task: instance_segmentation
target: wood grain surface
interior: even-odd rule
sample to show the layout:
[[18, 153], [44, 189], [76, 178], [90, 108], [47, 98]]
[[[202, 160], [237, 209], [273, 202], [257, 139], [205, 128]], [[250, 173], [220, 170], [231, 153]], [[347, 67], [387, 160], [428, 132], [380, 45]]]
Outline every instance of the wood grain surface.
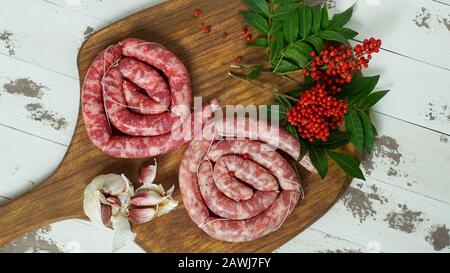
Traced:
[[[239, 0], [227, 1], [173, 0], [137, 13], [101, 30], [90, 37], [81, 47], [78, 58], [79, 78], [83, 79], [88, 67], [97, 54], [106, 47], [128, 37], [136, 37], [162, 44], [176, 54], [185, 64], [190, 72], [194, 96], [202, 96], [205, 103], [213, 98], [218, 98], [222, 106], [240, 104], [247, 105], [251, 104], [258, 105], [270, 103], [273, 98], [264, 91], [227, 77], [228, 66], [241, 54], [244, 62], [251, 62], [261, 57], [264, 52], [246, 48], [240, 32], [243, 24], [238, 11], [243, 8]], [[73, 139], [65, 158], [56, 172], [45, 182], [28, 193], [0, 207], [0, 245], [7, 243], [25, 232], [59, 220], [73, 218], [85, 219], [82, 207], [83, 188], [97, 175], [108, 173], [124, 173], [133, 181], [137, 181], [138, 168], [147, 160], [115, 159], [107, 156], [93, 145], [87, 135], [80, 115]], [[181, 203], [173, 212], [144, 225], [133, 226], [133, 231], [137, 233], [137, 240], [147, 251], [158, 252], [265, 252], [272, 251], [295, 236], [323, 215], [335, 202], [351, 181], [335, 165], [331, 163], [328, 178], [322, 182], [318, 176], [302, 172], [303, 184], [306, 198], [297, 207], [279, 230], [254, 242], [242, 243], [224, 243], [211, 238], [200, 230], [190, 219]], [[159, 168], [156, 182], [161, 183], [166, 187], [177, 183], [178, 167], [185, 147], [175, 152], [157, 158]], [[212, 27], [211, 33], [206, 34], [197, 26], [201, 22]], [[193, 11], [198, 8], [203, 12], [201, 19], [193, 17]], [[174, 198], [181, 200], [180, 192], [176, 191]], [[224, 32], [228, 34], [225, 39]]]

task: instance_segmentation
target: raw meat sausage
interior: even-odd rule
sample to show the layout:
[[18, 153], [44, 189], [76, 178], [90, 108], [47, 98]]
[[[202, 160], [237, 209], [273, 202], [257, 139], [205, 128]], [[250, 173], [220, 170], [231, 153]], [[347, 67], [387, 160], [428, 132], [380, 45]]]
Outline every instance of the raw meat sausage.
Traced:
[[103, 82], [105, 99], [105, 106], [110, 122], [120, 131], [132, 136], [156, 136], [168, 133], [176, 128], [171, 128], [181, 119], [170, 111], [155, 115], [143, 115], [137, 114], [128, 110], [123, 94], [123, 82], [122, 75], [119, 69], [112, 67], [106, 74]]
[[[179, 175], [179, 182], [184, 204], [192, 220], [209, 235], [217, 239], [230, 242], [239, 242], [255, 240], [277, 230], [296, 206], [302, 194], [299, 176], [293, 167], [275, 148], [279, 149], [291, 155], [296, 159], [300, 150], [284, 129], [279, 129], [279, 134], [249, 129], [251, 125], [259, 125], [258, 121], [246, 118], [229, 118], [225, 121], [219, 120], [213, 120], [204, 128], [202, 138], [193, 140], [186, 151], [180, 166]], [[307, 166], [309, 161], [307, 157], [305, 161]]]
[[[190, 141], [195, 133], [193, 127], [201, 127], [213, 117], [213, 111], [219, 105], [215, 99], [201, 109], [197, 109], [191, 114], [191, 99], [192, 91], [188, 73], [182, 62], [171, 52], [160, 45], [137, 39], [126, 39], [120, 43], [109, 47], [99, 54], [88, 69], [83, 85], [81, 98], [83, 117], [87, 133], [94, 145], [101, 149], [108, 154], [115, 157], [132, 158], [152, 157], [169, 152]], [[167, 79], [167, 84], [163, 77], [156, 70], [160, 71]], [[122, 133], [117, 134], [115, 128]]]
[[[148, 96], [144, 96], [140, 93], [136, 94], [124, 93], [125, 99], [129, 106], [135, 106], [141, 102], [140, 107], [130, 107], [132, 111], [133, 108], [138, 109], [140, 114], [156, 114], [168, 111], [171, 103], [171, 97], [169, 88], [163, 78], [151, 67], [143, 63], [130, 58], [125, 58], [120, 61], [119, 66], [120, 71], [124, 78], [129, 79], [128, 83], [132, 82], [136, 85], [144, 90]], [[140, 101], [137, 103], [133, 103], [135, 96]], [[131, 88], [127, 88], [128, 90], [132, 91]]]

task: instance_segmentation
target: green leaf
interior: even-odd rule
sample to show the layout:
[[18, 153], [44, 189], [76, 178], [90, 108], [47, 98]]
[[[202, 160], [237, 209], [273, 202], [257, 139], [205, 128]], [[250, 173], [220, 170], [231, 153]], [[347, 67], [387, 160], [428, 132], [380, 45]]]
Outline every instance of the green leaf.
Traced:
[[351, 39], [357, 36], [358, 34], [359, 33], [349, 28], [339, 27], [337, 27], [332, 29], [333, 30], [340, 33], [341, 34], [347, 39]]
[[272, 15], [272, 19], [279, 20], [284, 20], [286, 16], [296, 11], [300, 6], [300, 4], [298, 3], [292, 3], [290, 4], [286, 4], [279, 7], [273, 11]]
[[324, 30], [328, 28], [329, 26], [329, 19], [328, 10], [326, 5], [325, 4], [322, 8], [321, 13], [321, 28]]
[[288, 14], [286, 20], [285, 18], [283, 29], [285, 37], [288, 43], [292, 43], [297, 39], [299, 30], [299, 19], [298, 14], [295, 10], [295, 12]]
[[[280, 121], [284, 120], [286, 116], [286, 112], [284, 111], [280, 105], [270, 105], [267, 107], [267, 111], [268, 117], [272, 117], [272, 113], [277, 116], [278, 116], [279, 121]], [[274, 107], [277, 106], [279, 107]]]
[[362, 77], [362, 72], [358, 70], [358, 71], [355, 72], [352, 78], [350, 83], [345, 83], [347, 84], [342, 85], [342, 91], [336, 94], [335, 97], [340, 99], [345, 98], [346, 98], [351, 94], [353, 90], [357, 88], [358, 85], [360, 85], [359, 81], [363, 76]]
[[275, 4], [284, 4], [298, 2], [298, 0], [273, 0], [272, 2]]
[[306, 38], [305, 37], [305, 41], [309, 42], [315, 49], [318, 53], [319, 52], [325, 47], [324, 43], [322, 39], [316, 36], [310, 36]]
[[296, 127], [288, 123], [286, 126], [287, 131], [299, 141], [300, 145], [300, 152], [299, 156], [294, 163], [295, 164], [296, 164], [301, 161], [308, 151], [308, 145], [306, 141], [301, 138]]
[[341, 34], [335, 31], [327, 30], [326, 30], [317, 34], [319, 37], [325, 40], [334, 41], [339, 42], [346, 45], [349, 45], [349, 43], [347, 39]]
[[261, 37], [254, 39], [252, 42], [248, 43], [246, 44], [250, 46], [251, 46], [267, 48], [268, 46], [268, 42], [267, 38], [263, 37]]
[[287, 131], [293, 136], [298, 139], [299, 137], [299, 135], [296, 127], [289, 123], [286, 126]]
[[374, 137], [375, 139], [373, 127], [370, 118], [366, 113], [362, 111], [358, 111], [361, 121], [363, 125], [364, 133], [364, 149], [367, 153], [371, 153], [374, 143]]
[[353, 6], [351, 6], [351, 7], [344, 11], [344, 12], [337, 14], [335, 14], [330, 22], [330, 27], [332, 28], [337, 27], [341, 27], [345, 25], [350, 19], [352, 16], [353, 10]]
[[380, 76], [378, 74], [377, 76], [369, 77], [363, 77], [358, 80], [358, 87], [353, 90], [350, 90], [350, 94], [348, 100], [348, 104], [353, 104], [365, 98], [373, 91], [379, 80]]
[[360, 168], [359, 167], [359, 162], [352, 157], [348, 155], [336, 152], [330, 151], [329, 150], [328, 155], [328, 156], [335, 161], [338, 166], [346, 173], [351, 176], [351, 177], [360, 179], [365, 180], [365, 178]]
[[258, 78], [261, 74], [263, 67], [264, 66], [260, 65], [250, 72], [249, 73], [247, 76], [248, 77], [251, 79], [255, 79]]
[[284, 47], [284, 42], [283, 35], [280, 33], [275, 36], [276, 37], [271, 44], [270, 51], [271, 49], [272, 59], [272, 63], [278, 63], [279, 60], [281, 56], [281, 52]]
[[347, 131], [351, 134], [351, 142], [357, 150], [361, 151], [363, 147], [364, 139], [364, 133], [362, 124], [360, 119], [356, 110], [350, 108], [348, 112], [345, 116], [345, 122]]
[[311, 145], [310, 145], [308, 150], [309, 152], [309, 156], [313, 165], [318, 172], [323, 180], [326, 176], [328, 172], [328, 164], [326, 156], [326, 153], [325, 149]]
[[296, 65], [286, 60], [281, 60], [280, 64], [278, 67], [274, 72], [278, 74], [284, 74], [290, 72], [296, 71], [299, 70], [299, 67]]
[[296, 62], [299, 67], [302, 68], [307, 65], [309, 61], [308, 60], [301, 52], [294, 47], [287, 49], [285, 56], [290, 59], [291, 59]]
[[303, 139], [299, 137], [300, 149], [300, 153], [299, 157], [297, 161], [297, 163], [302, 160], [307, 153], [309, 149], [309, 144]]
[[265, 18], [258, 14], [256, 13], [243, 11], [241, 12], [244, 18], [244, 19], [247, 23], [248, 24], [253, 27], [257, 30], [265, 34], [268, 34], [269, 32], [269, 28], [267, 20]]
[[328, 150], [330, 150], [342, 147], [348, 144], [349, 143], [351, 138], [349, 134], [345, 132], [341, 132], [336, 130], [331, 132], [326, 142], [319, 141], [315, 142], [314, 141], [314, 145], [322, 147]]
[[273, 21], [270, 29], [270, 33], [275, 34], [273, 33], [277, 33], [277, 32], [282, 30], [283, 24], [283, 22], [278, 20], [274, 21]]
[[312, 7], [312, 25], [311, 29], [313, 33], [318, 33], [321, 29], [321, 9], [320, 5], [315, 5], [317, 6]]
[[292, 46], [305, 57], [307, 58], [311, 58], [311, 55], [310, 55], [313, 50], [311, 46], [310, 47], [307, 43], [300, 41], [296, 41]]
[[375, 136], [378, 136], [378, 132], [374, 124], [372, 124], [372, 128]]
[[363, 110], [367, 110], [374, 106], [377, 103], [389, 92], [389, 90], [385, 90], [383, 91], [377, 91], [372, 93], [361, 102], [360, 107]]
[[301, 93], [308, 88], [310, 88], [306, 86], [306, 84], [299, 86], [286, 92], [285, 93], [285, 94], [295, 98], [297, 99], [299, 98]]
[[269, 17], [269, 8], [267, 3], [266, 0], [244, 0], [245, 4], [252, 10], [266, 17]]
[[282, 108], [284, 112], [288, 112], [292, 107], [291, 101], [288, 99], [284, 97], [280, 96], [279, 95], [276, 99], [279, 103], [281, 108]]
[[299, 19], [299, 35], [303, 38], [307, 37], [311, 30], [312, 22], [312, 13], [311, 8], [309, 5], [305, 4], [299, 8], [299, 15], [298, 13]]

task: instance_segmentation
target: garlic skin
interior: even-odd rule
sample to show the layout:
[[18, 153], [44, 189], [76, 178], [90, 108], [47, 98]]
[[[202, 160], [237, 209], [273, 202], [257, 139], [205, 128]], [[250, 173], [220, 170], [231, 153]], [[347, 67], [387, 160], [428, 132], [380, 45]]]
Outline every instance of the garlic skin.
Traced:
[[116, 183], [117, 180], [122, 180], [120, 176], [115, 174], [108, 174], [106, 175], [102, 175], [95, 178], [91, 183], [86, 186], [84, 193], [83, 207], [85, 213], [92, 222], [98, 224], [103, 224], [101, 209], [101, 204], [107, 204], [106, 197], [101, 191], [105, 185], [105, 184]]
[[127, 218], [124, 214], [119, 214], [112, 218], [112, 226], [114, 231], [115, 231], [113, 239], [113, 252], [115, 252], [120, 249], [127, 245], [129, 243], [134, 241], [137, 234], [133, 233], [132, 233], [130, 224]]
[[98, 225], [105, 226], [112, 224], [113, 229], [115, 230], [113, 242], [113, 251], [116, 251], [125, 245], [127, 240], [132, 242], [136, 236], [132, 232], [126, 215], [130, 200], [134, 192], [134, 189], [130, 181], [123, 175], [111, 174], [97, 176], [86, 188], [84, 192], [83, 208], [85, 213], [92, 222]]
[[159, 217], [170, 212], [171, 211], [176, 208], [179, 203], [179, 202], [175, 200], [172, 196], [173, 193], [175, 188], [173, 185], [166, 193], [165, 199], [159, 205], [157, 213], [157, 217]]

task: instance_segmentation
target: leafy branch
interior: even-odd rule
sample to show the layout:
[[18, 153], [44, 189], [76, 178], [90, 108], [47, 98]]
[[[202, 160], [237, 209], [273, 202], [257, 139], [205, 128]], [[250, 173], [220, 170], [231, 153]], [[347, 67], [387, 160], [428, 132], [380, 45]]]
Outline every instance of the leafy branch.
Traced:
[[267, 56], [265, 67], [271, 67], [275, 73], [284, 75], [297, 72], [308, 64], [311, 59], [311, 51], [319, 52], [324, 48], [325, 42], [329, 41], [342, 43], [348, 45], [348, 39], [355, 37], [358, 33], [351, 29], [343, 27], [351, 18], [353, 11], [353, 6], [341, 13], [335, 14], [330, 20], [329, 17], [327, 7], [318, 5], [312, 7], [307, 4], [292, 0], [244, 0], [251, 11], [242, 11], [243, 18], [248, 24], [261, 34], [247, 45], [266, 48]]
[[[355, 73], [351, 82], [342, 86], [342, 91], [334, 96], [339, 99], [345, 99], [350, 107], [345, 117], [345, 127], [331, 131], [327, 141], [319, 141], [309, 142], [301, 138], [296, 127], [287, 122], [286, 116], [290, 109], [296, 105], [301, 93], [313, 85], [314, 81], [309, 77], [305, 77], [305, 82], [299, 82], [289, 75], [308, 68], [314, 59], [325, 47], [329, 43], [340, 43], [349, 46], [349, 40], [358, 35], [356, 31], [345, 26], [353, 15], [353, 6], [341, 13], [336, 14], [330, 18], [326, 5], [319, 5], [311, 6], [299, 0], [243, 0], [250, 10], [241, 12], [245, 22], [259, 33], [254, 40], [246, 44], [249, 46], [266, 48], [266, 59], [263, 64], [249, 65], [236, 65], [232, 67], [246, 71], [244, 77], [230, 71], [230, 76], [265, 89], [275, 96], [275, 103], [280, 107], [276, 108], [269, 107], [268, 111], [272, 114], [275, 110], [280, 119], [285, 125], [288, 132], [299, 140], [302, 153], [297, 162], [307, 153], [322, 179], [328, 174], [328, 160], [332, 160], [344, 171], [350, 176], [361, 179], [365, 179], [363, 174], [359, 167], [359, 162], [351, 156], [335, 151], [350, 143], [360, 152], [371, 153], [377, 133], [368, 111], [387, 94], [389, 90], [374, 91], [380, 76], [365, 77], [360, 73]], [[261, 74], [277, 74], [278, 75], [300, 86], [287, 92], [280, 92], [276, 89], [268, 87], [256, 80]]]

